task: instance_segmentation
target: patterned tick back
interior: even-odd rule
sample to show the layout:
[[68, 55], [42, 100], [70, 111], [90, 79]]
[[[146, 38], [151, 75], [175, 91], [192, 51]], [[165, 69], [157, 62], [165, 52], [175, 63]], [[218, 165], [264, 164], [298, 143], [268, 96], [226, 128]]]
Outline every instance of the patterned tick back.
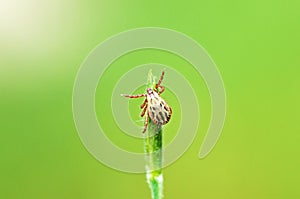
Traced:
[[168, 123], [171, 117], [172, 111], [168, 104], [154, 91], [152, 89], [148, 89], [147, 91], [148, 93], [147, 97], [148, 105], [148, 112], [149, 116], [154, 123], [161, 125]]

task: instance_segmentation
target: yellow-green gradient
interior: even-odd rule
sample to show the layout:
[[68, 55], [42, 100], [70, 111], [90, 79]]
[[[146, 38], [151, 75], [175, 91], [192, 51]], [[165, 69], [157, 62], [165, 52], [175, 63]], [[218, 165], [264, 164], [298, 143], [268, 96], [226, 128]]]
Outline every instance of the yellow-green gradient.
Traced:
[[[201, 121], [198, 135], [189, 150], [174, 164], [164, 169], [165, 189], [165, 199], [198, 198], [221, 199], [275, 199], [300, 198], [300, 162], [299, 158], [300, 146], [300, 128], [299, 124], [300, 112], [300, 77], [300, 36], [300, 3], [296, 1], [272, 0], [258, 1], [168, 1], [63, 1], [13, 0], [0, 2], [0, 131], [0, 198], [8, 199], [63, 198], [79, 199], [150, 198], [150, 192], [144, 175], [122, 173], [103, 166], [86, 151], [77, 134], [72, 115], [72, 95], [73, 83], [80, 65], [91, 50], [108, 37], [126, 30], [140, 27], [155, 26], [174, 29], [192, 37], [206, 49], [216, 63], [223, 78], [227, 94], [227, 116], [222, 135], [212, 153], [202, 161], [198, 159], [199, 148], [208, 126], [210, 115], [210, 104], [206, 87], [201, 79], [193, 80], [196, 88], [201, 110]], [[184, 61], [169, 53], [150, 50], [131, 54], [115, 62], [100, 82], [107, 82], [103, 87], [99, 86], [96, 95], [96, 108], [102, 108], [103, 114], [111, 114], [110, 106], [102, 106], [103, 101], [108, 100], [111, 95], [100, 97], [104, 88], [110, 94], [116, 79], [127, 69], [138, 64], [154, 62], [165, 64], [180, 69], [180, 64], [185, 65]], [[144, 145], [133, 138], [133, 145], [130, 138], [122, 135], [114, 125], [110, 137], [116, 143], [135, 151], [141, 151], [135, 146]], [[177, 99], [170, 93], [165, 95], [169, 104], [178, 104]], [[165, 132], [179, 126], [171, 121]], [[165, 135], [168, 143], [175, 135]], [[101, 119], [101, 110], [97, 109], [97, 115]], [[130, 110], [138, 115], [139, 110]], [[182, 73], [189, 74], [181, 69]]]

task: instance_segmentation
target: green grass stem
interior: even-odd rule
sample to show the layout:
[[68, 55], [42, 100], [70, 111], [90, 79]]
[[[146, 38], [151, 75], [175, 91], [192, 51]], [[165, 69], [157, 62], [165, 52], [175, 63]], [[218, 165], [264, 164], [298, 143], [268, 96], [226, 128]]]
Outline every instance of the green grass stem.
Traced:
[[[150, 116], [149, 118], [147, 130], [145, 133], [145, 137], [144, 142], [146, 157], [145, 156], [146, 162], [146, 174], [147, 182], [149, 185], [151, 191], [152, 199], [161, 199], [163, 196], [163, 183], [162, 164], [162, 160], [163, 156], [162, 151], [162, 126], [156, 124], [151, 121]], [[148, 88], [154, 88], [156, 83], [154, 78], [153, 78], [151, 70], [150, 69], [148, 76]]]

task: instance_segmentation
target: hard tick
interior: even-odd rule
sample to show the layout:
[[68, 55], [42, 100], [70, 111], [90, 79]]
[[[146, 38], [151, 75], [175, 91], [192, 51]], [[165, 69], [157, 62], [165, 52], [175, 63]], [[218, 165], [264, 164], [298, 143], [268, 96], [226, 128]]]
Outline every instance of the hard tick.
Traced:
[[163, 125], [167, 124], [170, 120], [172, 112], [172, 111], [171, 107], [167, 104], [165, 100], [160, 97], [160, 94], [164, 92], [165, 88], [165, 87], [161, 85], [161, 83], [164, 77], [164, 71], [163, 71], [159, 80], [156, 84], [154, 88], [155, 89], [147, 88], [147, 89], [146, 93], [136, 95], [122, 94], [122, 96], [130, 98], [136, 98], [145, 97], [144, 101], [140, 107], [142, 109], [141, 117], [143, 117], [147, 111], [145, 118], [143, 133], [145, 133], [146, 130], [148, 125], [148, 116], [155, 124], [159, 125]]

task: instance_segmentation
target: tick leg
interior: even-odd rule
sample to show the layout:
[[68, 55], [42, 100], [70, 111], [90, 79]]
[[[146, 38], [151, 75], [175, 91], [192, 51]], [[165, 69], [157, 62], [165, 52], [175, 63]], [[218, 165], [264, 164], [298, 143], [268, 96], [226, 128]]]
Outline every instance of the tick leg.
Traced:
[[164, 77], [165, 71], [163, 70], [160, 78], [157, 84], [156, 85], [156, 89], [159, 88], [162, 81]]
[[165, 88], [165, 87], [160, 85], [160, 87], [159, 85], [160, 91], [158, 93], [159, 95], [164, 92]]
[[122, 96], [130, 98], [137, 98], [144, 97], [147, 95], [145, 94], [132, 95], [126, 94], [121, 94], [121, 96]]
[[142, 117], [144, 116], [147, 109], [147, 105], [146, 105], [143, 110], [141, 114], [141, 118]]
[[145, 133], [148, 125], [148, 119], [149, 121], [148, 116], [148, 114], [146, 114], [144, 125], [143, 133]]
[[147, 102], [147, 98], [146, 98], [143, 103], [140, 107], [142, 109], [146, 106]]

